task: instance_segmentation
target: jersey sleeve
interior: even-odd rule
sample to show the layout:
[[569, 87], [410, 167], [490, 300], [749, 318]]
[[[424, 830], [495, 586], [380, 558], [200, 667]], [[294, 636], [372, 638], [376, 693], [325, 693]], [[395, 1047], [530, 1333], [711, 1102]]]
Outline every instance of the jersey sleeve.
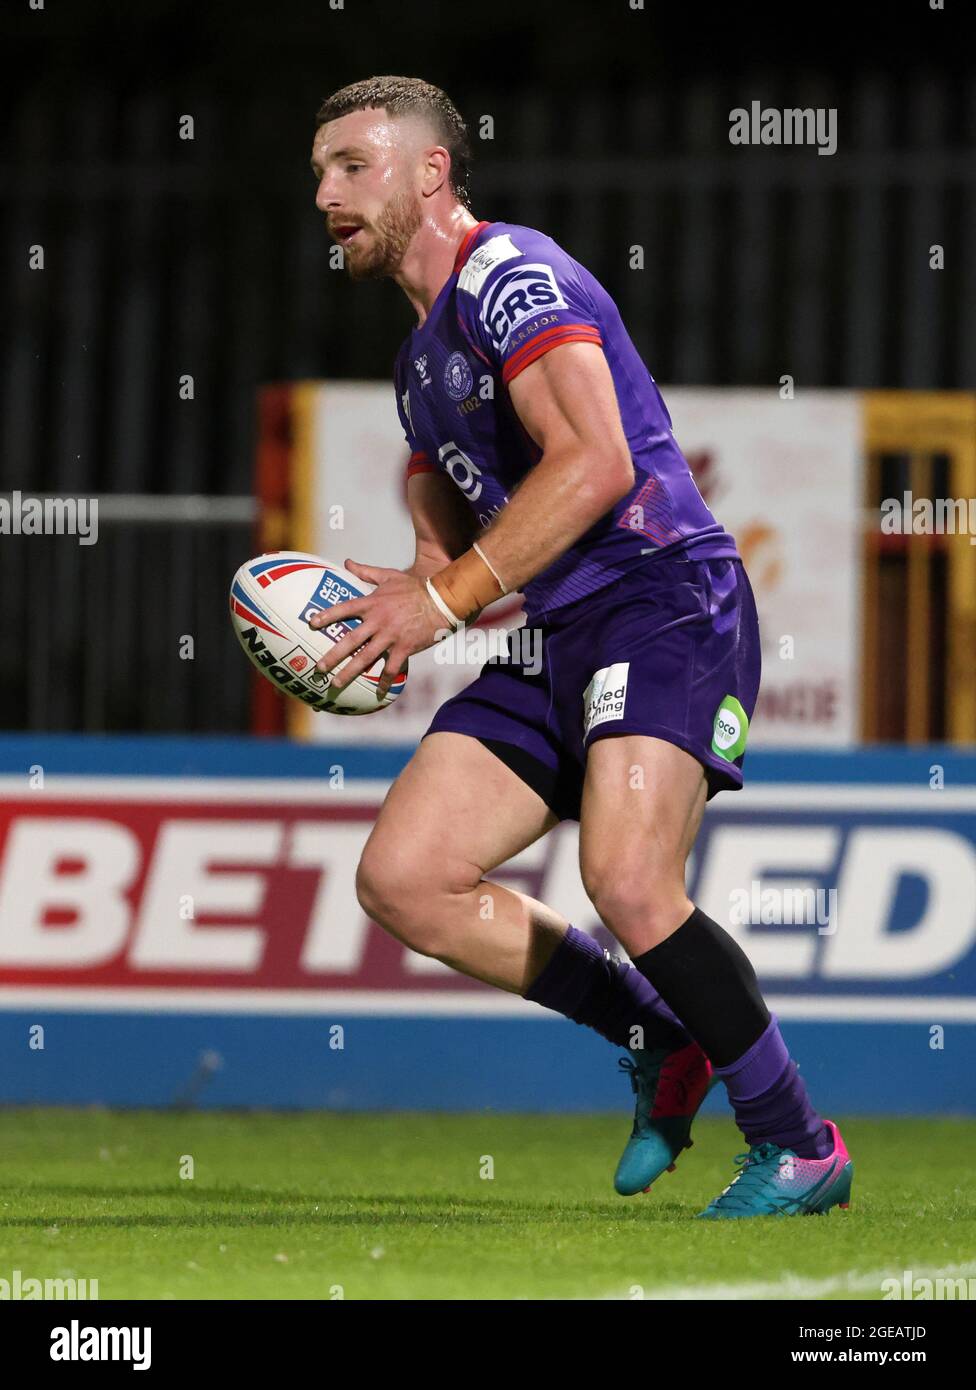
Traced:
[[413, 429], [409, 391], [409, 386], [405, 380], [405, 375], [398, 360], [394, 374], [397, 411], [410, 454], [406, 466], [406, 479], [423, 472], [435, 472], [436, 468], [426, 452], [420, 447]]
[[460, 321], [477, 354], [500, 373], [506, 385], [530, 364], [555, 347], [572, 342], [590, 342], [602, 346], [603, 340], [597, 310], [573, 260], [551, 240], [528, 232], [521, 237], [516, 231], [491, 238], [474, 251], [459, 273], [457, 301]]

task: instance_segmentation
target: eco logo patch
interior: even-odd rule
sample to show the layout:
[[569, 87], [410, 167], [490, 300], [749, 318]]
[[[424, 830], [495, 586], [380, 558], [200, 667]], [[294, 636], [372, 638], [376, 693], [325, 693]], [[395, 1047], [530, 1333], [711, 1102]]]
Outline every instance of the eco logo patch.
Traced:
[[748, 736], [749, 719], [740, 702], [733, 695], [726, 695], [716, 711], [713, 728], [712, 752], [732, 763], [744, 752]]

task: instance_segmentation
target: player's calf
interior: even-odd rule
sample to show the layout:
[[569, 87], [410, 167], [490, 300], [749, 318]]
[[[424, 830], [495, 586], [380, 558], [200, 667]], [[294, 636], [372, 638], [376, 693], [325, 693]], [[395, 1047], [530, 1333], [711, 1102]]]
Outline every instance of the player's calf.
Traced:
[[[606, 924], [628, 951], [635, 966], [680, 1019], [725, 1084], [739, 1124], [751, 1146], [767, 1142], [790, 1149], [800, 1159], [821, 1160], [832, 1143], [826, 1125], [810, 1103], [803, 1081], [764, 1002], [752, 963], [732, 936], [687, 899], [684, 889], [685, 863], [704, 809], [705, 783], [701, 765], [681, 750], [652, 737], [623, 737], [599, 741], [590, 749], [581, 828], [581, 862], [585, 883]], [[628, 769], [635, 764], [643, 769], [642, 792], [622, 801], [619, 788], [628, 786]]]

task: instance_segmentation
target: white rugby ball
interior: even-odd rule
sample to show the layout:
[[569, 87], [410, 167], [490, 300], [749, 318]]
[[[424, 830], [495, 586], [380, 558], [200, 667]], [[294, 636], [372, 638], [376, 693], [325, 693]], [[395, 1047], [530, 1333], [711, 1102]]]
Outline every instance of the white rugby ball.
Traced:
[[[311, 554], [282, 550], [258, 556], [239, 567], [230, 589], [230, 618], [243, 649], [258, 670], [283, 693], [300, 700], [313, 710], [348, 715], [369, 714], [390, 704], [400, 695], [406, 682], [406, 671], [399, 672], [384, 700], [377, 697], [377, 685], [384, 666], [382, 658], [343, 689], [332, 690], [333, 673], [316, 672], [316, 662], [360, 622], [357, 618], [314, 630], [307, 625], [310, 617], [340, 603], [372, 592], [375, 586], [358, 579], [342, 566]], [[336, 670], [341, 671], [351, 658], [347, 657]]]

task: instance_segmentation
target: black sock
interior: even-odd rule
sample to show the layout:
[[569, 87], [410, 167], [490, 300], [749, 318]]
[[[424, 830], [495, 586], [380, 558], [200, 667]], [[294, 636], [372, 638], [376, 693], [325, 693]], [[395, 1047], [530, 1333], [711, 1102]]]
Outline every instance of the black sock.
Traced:
[[763, 1033], [770, 1019], [753, 967], [734, 939], [697, 907], [690, 916], [669, 938], [632, 960], [635, 967], [648, 980], [716, 1067], [727, 1066], [744, 1055]]

